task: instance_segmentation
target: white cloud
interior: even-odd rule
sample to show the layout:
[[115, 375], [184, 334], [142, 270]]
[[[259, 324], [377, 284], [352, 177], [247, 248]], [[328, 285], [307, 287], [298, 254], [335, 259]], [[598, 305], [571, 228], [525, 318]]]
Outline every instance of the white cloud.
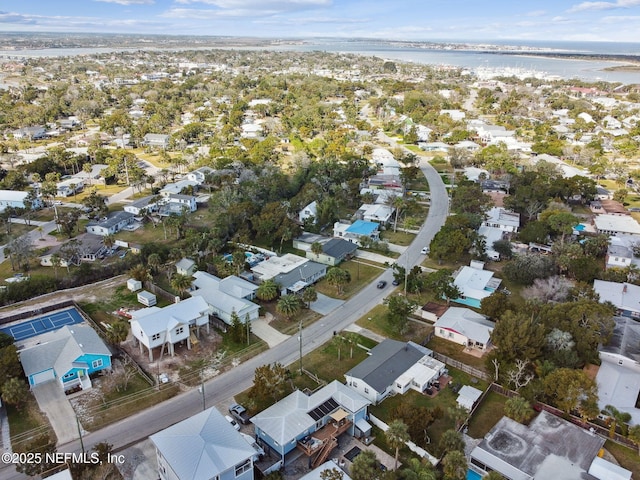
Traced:
[[531, 11], [526, 13], [525, 16], [532, 17], [539, 17], [545, 15], [547, 12], [544, 10], [534, 10], [536, 11]]
[[569, 13], [574, 13], [583, 11], [602, 10], [622, 9], [635, 7], [636, 6], [640, 6], [640, 0], [618, 0], [614, 2], [598, 1], [591, 1], [583, 2], [579, 4], [575, 5], [568, 10]]
[[224, 9], [244, 9], [249, 8], [263, 10], [280, 10], [284, 11], [323, 7], [328, 7], [332, 5], [332, 0], [176, 0], [176, 3], [183, 4], [194, 4], [199, 3], [213, 6]]
[[133, 5], [151, 5], [155, 3], [155, 0], [93, 0], [97, 2], [109, 3], [113, 3], [126, 6]]
[[613, 24], [625, 22], [640, 22], [640, 16], [606, 16], [602, 18], [602, 23], [609, 24]]

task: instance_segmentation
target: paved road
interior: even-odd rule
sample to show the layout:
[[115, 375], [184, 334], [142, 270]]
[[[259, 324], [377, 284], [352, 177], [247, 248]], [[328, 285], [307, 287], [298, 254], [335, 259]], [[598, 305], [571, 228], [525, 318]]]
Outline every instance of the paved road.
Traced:
[[[375, 305], [381, 303], [389, 289], [376, 289], [377, 280], [385, 280], [390, 284], [393, 278], [391, 269], [387, 269], [376, 279], [352, 298], [334, 311], [303, 330], [301, 342], [297, 336], [289, 337], [286, 341], [209, 381], [205, 385], [206, 408], [225, 402], [234, 395], [251, 387], [255, 369], [262, 365], [276, 362], [298, 368], [300, 342], [302, 345], [302, 355], [309, 353], [330, 339], [335, 331], [343, 330], [364, 315]], [[202, 410], [202, 395], [196, 388], [155, 406], [138, 413], [122, 421], [88, 434], [83, 438], [85, 449], [89, 449], [96, 444], [107, 440], [116, 450], [135, 443]], [[421, 248], [428, 244], [444, 223], [448, 209], [448, 195], [439, 174], [424, 160], [420, 165], [429, 183], [431, 194], [431, 207], [426, 221], [412, 244], [398, 259], [398, 264], [411, 266], [422, 261]], [[27, 478], [8, 468], [0, 468], [0, 477], [7, 480]], [[81, 448], [80, 441], [73, 441], [58, 447], [59, 452], [79, 452]]]

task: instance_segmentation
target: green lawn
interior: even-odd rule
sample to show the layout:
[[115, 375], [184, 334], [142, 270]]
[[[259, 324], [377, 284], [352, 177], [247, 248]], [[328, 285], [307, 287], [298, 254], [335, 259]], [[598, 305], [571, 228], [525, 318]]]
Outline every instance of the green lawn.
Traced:
[[411, 244], [415, 238], [415, 234], [400, 231], [394, 232], [390, 229], [382, 232], [381, 239], [389, 242], [390, 243], [402, 246], [407, 246]]
[[463, 352], [464, 348], [462, 345], [434, 336], [427, 345], [429, 349], [447, 356], [473, 367], [486, 372], [486, 368], [484, 358], [478, 358]]
[[355, 323], [360, 326], [385, 337], [403, 341], [413, 341], [420, 344], [434, 328], [428, 325], [411, 321], [407, 322], [407, 330], [404, 334], [400, 334], [391, 327], [385, 317], [387, 310], [386, 306], [382, 305], [377, 305]]
[[350, 260], [340, 264], [339, 267], [348, 271], [351, 276], [351, 281], [344, 287], [342, 295], [338, 295], [336, 287], [328, 284], [324, 278], [314, 286], [318, 292], [334, 298], [347, 299], [353, 296], [364, 287], [369, 284], [379, 275], [383, 272], [384, 268], [366, 263], [356, 260]]
[[474, 413], [469, 423], [467, 432], [470, 437], [478, 439], [483, 438], [485, 434], [489, 432], [493, 427], [504, 415], [504, 405], [507, 398], [493, 391], [487, 394]]
[[612, 441], [607, 440], [604, 446], [615, 458], [622, 467], [632, 471], [632, 478], [640, 478], [640, 457], [637, 449], [632, 449], [618, 444]]
[[51, 429], [48, 420], [40, 411], [34, 396], [30, 392], [24, 405], [18, 411], [14, 406], [6, 404], [6, 408], [10, 431], [11, 441], [14, 451], [20, 451], [19, 446], [24, 443], [28, 443], [32, 437], [41, 435], [43, 433], [49, 433], [50, 436], [55, 439], [55, 435]]

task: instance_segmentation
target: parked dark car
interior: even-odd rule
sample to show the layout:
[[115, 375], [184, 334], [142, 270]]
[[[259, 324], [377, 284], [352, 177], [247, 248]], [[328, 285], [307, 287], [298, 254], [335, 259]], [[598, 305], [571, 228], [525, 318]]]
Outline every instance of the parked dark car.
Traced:
[[381, 289], [385, 287], [387, 284], [387, 282], [382, 280], [377, 283], [377, 288]]

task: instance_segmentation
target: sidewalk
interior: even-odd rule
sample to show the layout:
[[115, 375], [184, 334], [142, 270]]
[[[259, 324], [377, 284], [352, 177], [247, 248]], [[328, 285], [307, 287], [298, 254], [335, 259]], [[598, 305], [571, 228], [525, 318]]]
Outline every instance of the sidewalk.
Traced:
[[396, 262], [396, 259], [382, 255], [382, 254], [375, 253], [358, 249], [356, 252], [356, 258], [359, 258], [382, 264], [388, 263], [390, 265]]
[[11, 441], [10, 437], [9, 424], [6, 409], [3, 404], [0, 408], [0, 452], [12, 452]]

